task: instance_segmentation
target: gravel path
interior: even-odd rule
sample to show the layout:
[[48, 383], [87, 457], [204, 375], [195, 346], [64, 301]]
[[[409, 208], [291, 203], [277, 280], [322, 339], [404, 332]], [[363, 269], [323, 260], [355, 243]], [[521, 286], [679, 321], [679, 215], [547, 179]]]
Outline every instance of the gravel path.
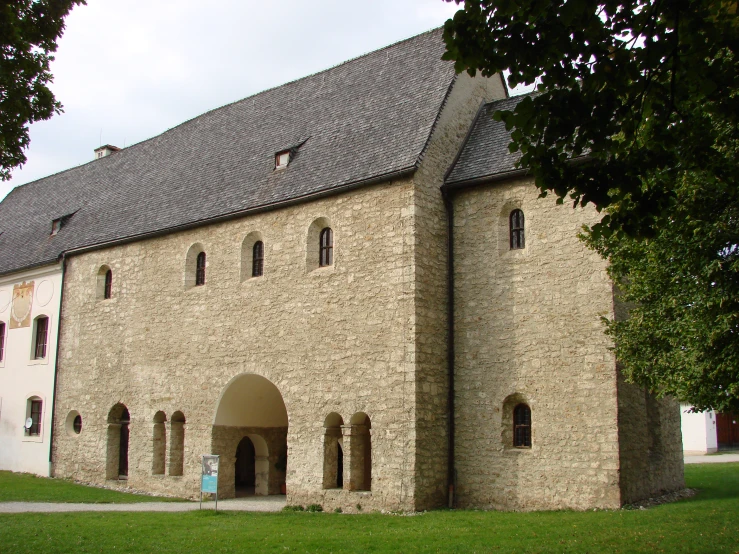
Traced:
[[[123, 504], [101, 503], [46, 503], [24, 502], [0, 502], [0, 513], [53, 512], [178, 512], [191, 511], [200, 509], [200, 502], [152, 502]], [[285, 496], [268, 496], [266, 497], [253, 497], [222, 500], [218, 502], [218, 511], [279, 512], [286, 505]], [[202, 503], [203, 509], [214, 510], [214, 502], [210, 501]]]
[[685, 456], [684, 461], [685, 464], [714, 463], [739, 462], [739, 452], [735, 451], [731, 452], [724, 452], [716, 454], [706, 455]]

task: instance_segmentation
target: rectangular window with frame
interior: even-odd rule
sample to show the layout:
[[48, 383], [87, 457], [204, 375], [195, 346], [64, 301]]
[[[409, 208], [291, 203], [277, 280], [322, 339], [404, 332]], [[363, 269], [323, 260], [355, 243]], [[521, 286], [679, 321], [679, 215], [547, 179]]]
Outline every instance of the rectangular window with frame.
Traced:
[[30, 413], [31, 425], [26, 431], [28, 436], [39, 436], [41, 428], [42, 404], [42, 400], [31, 400]]
[[49, 321], [48, 317], [39, 317], [36, 321], [36, 328], [34, 350], [34, 359], [46, 359], [48, 338], [48, 325]]

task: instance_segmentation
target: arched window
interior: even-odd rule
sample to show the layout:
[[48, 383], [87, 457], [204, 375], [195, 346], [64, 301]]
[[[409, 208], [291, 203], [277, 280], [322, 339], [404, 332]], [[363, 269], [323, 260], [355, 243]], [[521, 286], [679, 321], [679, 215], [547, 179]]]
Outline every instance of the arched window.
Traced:
[[252, 267], [252, 277], [258, 277], [263, 275], [264, 263], [264, 245], [262, 241], [256, 241], [253, 246]]
[[4, 322], [0, 322], [0, 363], [4, 358], [5, 342], [6, 326]]
[[320, 240], [319, 267], [331, 266], [333, 262], [333, 233], [331, 227], [322, 228], [320, 235]]
[[47, 351], [49, 319], [45, 316], [41, 316], [35, 319], [34, 334], [34, 338], [33, 359], [46, 359]]
[[197, 255], [196, 264], [195, 286], [201, 286], [205, 284], [206, 258], [205, 252], [201, 252]]
[[524, 404], [518, 404], [514, 409], [513, 413], [514, 427], [514, 447], [523, 448], [530, 448], [532, 443], [531, 440], [531, 411], [528, 405]]
[[324, 422], [324, 468], [323, 489], [343, 488], [344, 481], [343, 476], [343, 463], [342, 432], [343, 420], [340, 415], [334, 412], [328, 415]]
[[31, 425], [26, 427], [25, 432], [26, 436], [39, 436], [41, 432], [42, 411], [43, 405], [42, 400], [38, 397], [33, 397], [28, 399], [27, 406], [27, 420], [30, 419]]
[[523, 211], [519, 209], [516, 209], [511, 212], [509, 220], [510, 222], [510, 249], [523, 249], [525, 246], [524, 215]]
[[104, 282], [104, 286], [103, 299], [110, 299], [112, 296], [112, 270], [108, 269], [105, 274]]
[[125, 405], [118, 403], [110, 411], [108, 417], [107, 447], [106, 466], [106, 479], [113, 479], [126, 480], [128, 476], [129, 440], [129, 428], [131, 421], [130, 413]]

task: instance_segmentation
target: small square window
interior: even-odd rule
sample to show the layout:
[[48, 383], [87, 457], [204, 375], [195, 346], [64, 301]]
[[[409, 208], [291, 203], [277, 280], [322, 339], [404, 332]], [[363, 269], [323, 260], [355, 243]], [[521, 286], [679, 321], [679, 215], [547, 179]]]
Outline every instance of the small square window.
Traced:
[[289, 164], [290, 158], [290, 150], [279, 152], [275, 155], [275, 169], [281, 169], [285, 168]]

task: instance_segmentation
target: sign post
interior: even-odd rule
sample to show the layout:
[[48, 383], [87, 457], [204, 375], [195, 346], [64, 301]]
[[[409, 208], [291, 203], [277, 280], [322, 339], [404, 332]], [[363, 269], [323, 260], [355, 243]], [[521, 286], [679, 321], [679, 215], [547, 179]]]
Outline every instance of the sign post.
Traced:
[[202, 455], [202, 462], [201, 488], [200, 495], [200, 509], [202, 509], [202, 501], [203, 493], [208, 493], [215, 494], [215, 510], [217, 513], [218, 489], [218, 479], [219, 459], [219, 455]]

